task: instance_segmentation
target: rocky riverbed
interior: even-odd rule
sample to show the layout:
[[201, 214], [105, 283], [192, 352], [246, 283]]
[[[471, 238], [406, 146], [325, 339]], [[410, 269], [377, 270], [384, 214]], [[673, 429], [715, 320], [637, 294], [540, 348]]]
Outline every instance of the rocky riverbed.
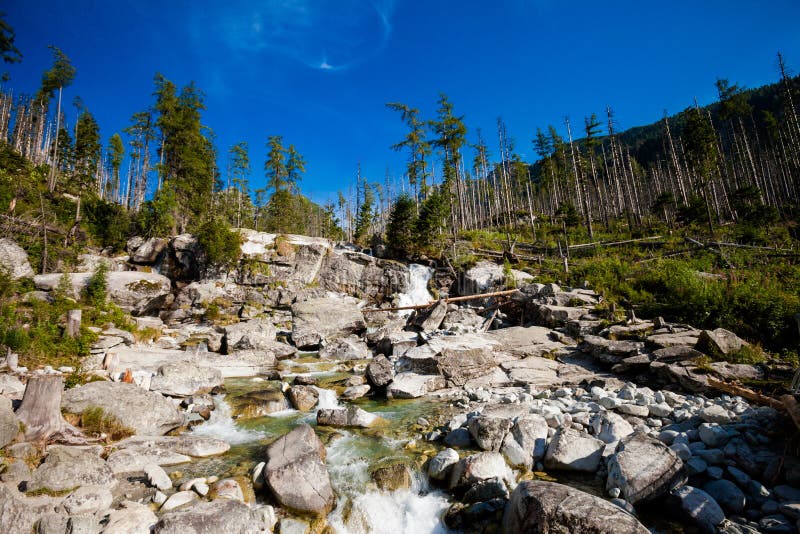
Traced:
[[[108, 262], [110, 298], [131, 314], [139, 334], [111, 325], [102, 329], [80, 371], [92, 380], [62, 392], [61, 411], [78, 429], [89, 413], [101, 413], [129, 436], [118, 440], [109, 435], [83, 445], [30, 441], [16, 414], [28, 383], [40, 376], [70, 376], [76, 369], [25, 369], [9, 358], [0, 377], [0, 523], [10, 532], [299, 532], [683, 532], [796, 532], [800, 515], [800, 468], [791, 439], [796, 430], [785, 414], [715, 390], [713, 380], [769, 379], [767, 368], [711, 361], [748, 345], [730, 332], [615, 316], [592, 289], [537, 284], [532, 276], [483, 261], [456, 278], [422, 265], [408, 266], [336, 247], [323, 239], [244, 232], [243, 260], [232, 272], [220, 273], [206, 266], [192, 236], [130, 241], [126, 257], [86, 256], [84, 272], [68, 273], [77, 296], [97, 263]], [[375, 311], [431, 302], [432, 292], [466, 295], [500, 291], [515, 283], [520, 290], [502, 301], [490, 298], [448, 304], [442, 301], [422, 311]], [[46, 299], [62, 276], [33, 277], [38, 289], [28, 298]]]

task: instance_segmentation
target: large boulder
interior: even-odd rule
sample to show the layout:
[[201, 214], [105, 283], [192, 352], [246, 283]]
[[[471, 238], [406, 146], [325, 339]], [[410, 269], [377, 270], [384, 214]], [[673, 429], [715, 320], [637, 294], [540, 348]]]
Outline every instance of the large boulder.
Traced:
[[550, 469], [555, 469], [590, 472], [595, 472], [599, 467], [605, 442], [569, 427], [562, 427], [554, 435], [547, 449], [544, 459], [545, 466]]
[[267, 460], [264, 472], [264, 477], [272, 493], [281, 505], [301, 513], [325, 515], [333, 508], [335, 498], [327, 469], [324, 463], [325, 455], [325, 448], [310, 426], [304, 423], [284, 435], [267, 447]]
[[245, 503], [229, 499], [220, 499], [209, 502], [201, 502], [187, 509], [171, 511], [163, 515], [156, 525], [154, 532], [158, 534], [204, 534], [208, 533], [229, 534], [249, 534], [253, 532], [262, 532], [266, 525], [260, 525], [261, 521], [256, 512]]
[[[137, 314], [145, 314], [161, 306], [171, 294], [171, 282], [166, 276], [154, 273], [131, 271], [106, 272], [108, 296], [110, 300], [125, 310]], [[66, 273], [67, 278], [70, 283], [71, 291], [73, 298], [79, 298], [93, 275], [92, 273]], [[62, 273], [41, 274], [34, 277], [34, 283], [38, 290], [53, 291], [58, 287], [63, 275]]]
[[734, 333], [721, 327], [714, 330], [703, 330], [700, 334], [695, 348], [713, 357], [722, 358], [745, 347], [750, 347], [749, 343], [741, 339]]
[[431, 332], [439, 329], [447, 313], [448, 305], [444, 300], [440, 300], [430, 308], [417, 310], [410, 320], [410, 326], [414, 329], [423, 332]]
[[391, 382], [394, 376], [394, 365], [384, 356], [377, 356], [367, 365], [366, 372], [366, 376], [370, 383], [377, 387], [381, 387], [385, 386]]
[[292, 306], [293, 323], [292, 328], [292, 340], [299, 349], [310, 349], [318, 347], [322, 341], [329, 341], [354, 334], [358, 335], [365, 331], [366, 325], [362, 313], [354, 303], [339, 298], [316, 298], [296, 303]]
[[0, 271], [6, 271], [13, 280], [24, 278], [30, 278], [34, 276], [34, 272], [29, 262], [27, 254], [17, 243], [10, 239], [3, 237], [0, 241]]
[[505, 287], [505, 275], [503, 270], [503, 266], [486, 260], [481, 260], [474, 266], [466, 271], [459, 282], [458, 291], [460, 295], [475, 295], [500, 290]]
[[113, 511], [109, 514], [107, 522], [102, 534], [150, 534], [154, 525], [157, 523], [158, 519], [151, 509], [146, 505], [132, 501], [124, 501], [120, 504], [120, 508]]
[[392, 295], [406, 291], [409, 278], [408, 267], [398, 262], [377, 259], [369, 255], [347, 251], [333, 251], [326, 256], [319, 273], [318, 281], [321, 287], [330, 291], [344, 293], [373, 302], [381, 302], [389, 299]]
[[309, 411], [316, 405], [319, 399], [319, 391], [312, 386], [302, 385], [293, 385], [287, 392], [287, 396], [293, 407], [300, 411]]
[[648, 534], [649, 532], [637, 519], [619, 507], [600, 498], [562, 484], [542, 481], [524, 481], [519, 484], [511, 495], [503, 519], [503, 532], [510, 534], [580, 533], [585, 534]]
[[590, 428], [597, 438], [606, 443], [612, 443], [626, 437], [634, 432], [634, 430], [630, 423], [619, 415], [613, 412], [596, 413], [590, 420]]
[[0, 524], [6, 533], [26, 533], [34, 532], [34, 525], [43, 515], [54, 510], [59, 500], [46, 497], [27, 498], [10, 485], [0, 483]]
[[708, 534], [713, 534], [717, 532], [717, 528], [725, 519], [725, 514], [716, 501], [709, 494], [702, 490], [691, 486], [686, 485], [672, 491], [672, 498], [677, 502], [677, 506], [684, 516], [691, 521], [698, 527], [701, 532]]
[[500, 453], [491, 451], [487, 451], [471, 455], [460, 460], [452, 466], [448, 485], [450, 489], [467, 487], [485, 480], [496, 478], [503, 481], [508, 485], [513, 484], [514, 480], [513, 474]]
[[4, 447], [13, 441], [20, 431], [20, 425], [19, 421], [14, 413], [11, 400], [0, 395], [0, 448]]
[[166, 395], [183, 397], [201, 393], [205, 393], [223, 384], [223, 377], [220, 370], [209, 367], [200, 367], [188, 362], [178, 362], [162, 365], [151, 379], [150, 390]]
[[547, 448], [548, 425], [544, 417], [535, 413], [517, 418], [509, 433], [505, 436], [501, 451], [512, 465], [523, 466], [529, 469], [533, 466], [534, 462], [540, 461], [544, 456]]
[[352, 427], [369, 428], [380, 418], [353, 405], [347, 408], [323, 409], [318, 410], [316, 420], [318, 426], [347, 427]]
[[373, 356], [366, 343], [355, 336], [342, 337], [324, 345], [319, 351], [319, 356], [321, 359], [342, 360], [367, 359]]
[[51, 446], [48, 450], [45, 460], [32, 474], [31, 480], [27, 484], [28, 491], [47, 490], [56, 492], [66, 490], [70, 490], [78, 486], [91, 485], [113, 487], [117, 482], [111, 469], [100, 456], [100, 450], [86, 449], [78, 447], [56, 446]]
[[654, 499], [667, 493], [672, 489], [686, 481], [686, 476], [682, 461], [674, 451], [658, 440], [640, 432], [636, 432], [621, 440], [617, 446], [616, 451], [607, 461], [608, 476], [606, 485], [608, 489], [619, 488], [625, 500], [631, 504]]
[[[151, 237], [140, 244], [133, 239], [129, 240], [129, 253], [131, 262], [139, 264], [152, 265], [156, 263], [162, 253], [167, 247], [169, 240], [165, 238]], [[138, 245], [134, 249], [134, 244]]]
[[392, 381], [387, 387], [387, 397], [392, 398], [404, 399], [413, 398], [417, 398], [446, 387], [446, 381], [442, 376], [436, 375], [423, 375], [410, 372], [403, 372], [395, 375]]
[[494, 417], [488, 416], [477, 416], [469, 419], [468, 429], [472, 437], [481, 450], [494, 451], [499, 451], [508, 432], [511, 428], [512, 424], [511, 420], [507, 418]]
[[230, 449], [230, 445], [221, 439], [184, 434], [180, 436], [133, 436], [115, 444], [115, 450], [108, 456], [107, 463], [115, 474], [143, 471], [150, 465], [167, 466], [189, 462], [194, 457], [206, 457], [222, 454]]
[[268, 350], [275, 343], [276, 337], [276, 330], [271, 321], [252, 320], [250, 321], [240, 322], [224, 327], [225, 334], [223, 341], [227, 353], [232, 353], [241, 350]]
[[246, 229], [238, 229], [242, 239], [241, 251], [244, 260], [238, 272], [238, 283], [253, 286], [264, 286], [279, 283], [293, 291], [319, 282], [319, 275], [324, 261], [331, 252], [331, 242], [326, 239], [288, 234], [278, 235]]
[[66, 390], [62, 398], [62, 409], [67, 412], [78, 414], [91, 407], [99, 407], [107, 414], [113, 416], [124, 426], [129, 428], [139, 435], [161, 435], [184, 424], [184, 417], [175, 404], [159, 393], [145, 390], [133, 384], [99, 381], [88, 383], [82, 386]]

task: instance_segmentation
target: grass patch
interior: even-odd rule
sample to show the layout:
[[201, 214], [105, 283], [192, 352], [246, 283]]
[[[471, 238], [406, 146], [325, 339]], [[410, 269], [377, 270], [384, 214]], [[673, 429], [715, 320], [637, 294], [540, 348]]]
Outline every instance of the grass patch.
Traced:
[[117, 441], [133, 435], [135, 431], [124, 425], [114, 416], [105, 412], [101, 407], [89, 407], [80, 415], [80, 427], [87, 433], [99, 436], [105, 436], [108, 441]]
[[55, 497], [60, 497], [65, 496], [71, 493], [80, 487], [78, 486], [72, 488], [61, 490], [53, 490], [49, 488], [40, 488], [36, 490], [26, 491], [25, 494], [28, 497], [44, 496]]

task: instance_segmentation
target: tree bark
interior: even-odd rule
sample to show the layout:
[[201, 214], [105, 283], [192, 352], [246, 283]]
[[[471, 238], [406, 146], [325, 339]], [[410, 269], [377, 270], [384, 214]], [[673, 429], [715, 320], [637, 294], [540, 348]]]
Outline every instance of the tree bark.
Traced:
[[82, 309], [74, 309], [67, 312], [67, 320], [66, 333], [68, 337], [73, 338], [78, 337], [80, 333], [82, 314]]
[[29, 441], [46, 440], [62, 441], [70, 443], [86, 443], [85, 439], [79, 430], [65, 421], [60, 412], [63, 387], [63, 377], [59, 375], [38, 375], [30, 378], [27, 384], [21, 405], [16, 413], [19, 420], [26, 426], [25, 433], [25, 439]]

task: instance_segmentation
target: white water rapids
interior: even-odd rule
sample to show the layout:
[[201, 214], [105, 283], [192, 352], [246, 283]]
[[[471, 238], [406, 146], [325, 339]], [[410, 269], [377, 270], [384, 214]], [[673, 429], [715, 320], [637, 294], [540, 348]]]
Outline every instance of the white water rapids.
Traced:
[[265, 437], [264, 433], [254, 430], [245, 429], [238, 426], [232, 416], [232, 412], [230, 407], [224, 399], [224, 395], [214, 395], [214, 402], [216, 407], [208, 421], [194, 427], [188, 434], [199, 436], [210, 437], [220, 439], [232, 445], [257, 441]]
[[[398, 307], [410, 306], [429, 303], [434, 299], [428, 290], [428, 283], [432, 276], [433, 272], [432, 268], [417, 264], [411, 264], [409, 267], [409, 277], [408, 290], [398, 295]], [[412, 313], [409, 311], [404, 311], [406, 315]]]

